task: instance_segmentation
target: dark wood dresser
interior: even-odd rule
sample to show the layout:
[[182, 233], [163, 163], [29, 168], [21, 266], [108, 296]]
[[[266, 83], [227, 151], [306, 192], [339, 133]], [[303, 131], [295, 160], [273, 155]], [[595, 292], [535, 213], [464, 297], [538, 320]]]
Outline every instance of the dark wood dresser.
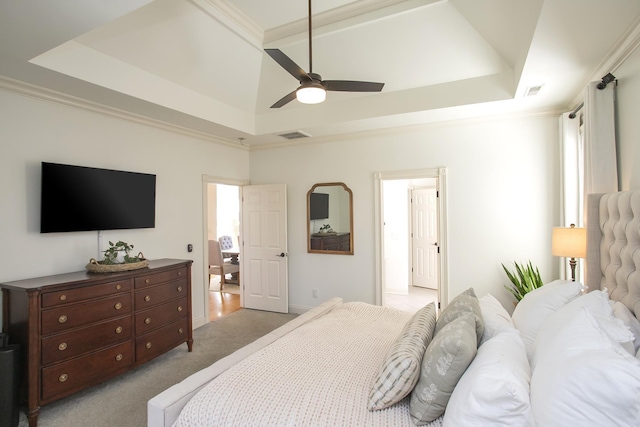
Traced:
[[185, 342], [191, 352], [193, 343], [191, 305], [191, 260], [161, 259], [151, 261], [147, 268], [127, 272], [109, 273], [92, 273], [84, 271], [17, 281], [0, 284], [3, 294], [3, 330], [10, 334], [10, 341], [21, 346], [27, 397], [29, 426], [35, 427], [41, 406], [112, 378], [148, 361]]
[[311, 245], [311, 249], [317, 250], [338, 251], [350, 251], [350, 235], [349, 231], [344, 233], [339, 233], [323, 236], [316, 234], [312, 235], [310, 239]]

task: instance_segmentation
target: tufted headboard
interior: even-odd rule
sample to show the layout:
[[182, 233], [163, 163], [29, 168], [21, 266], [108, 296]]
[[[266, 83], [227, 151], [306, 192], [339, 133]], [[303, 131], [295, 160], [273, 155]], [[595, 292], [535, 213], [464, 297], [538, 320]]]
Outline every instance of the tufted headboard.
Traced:
[[623, 192], [589, 195], [587, 201], [587, 238], [586, 283], [589, 290], [608, 288], [611, 300], [622, 302], [640, 319], [640, 190], [632, 190]]

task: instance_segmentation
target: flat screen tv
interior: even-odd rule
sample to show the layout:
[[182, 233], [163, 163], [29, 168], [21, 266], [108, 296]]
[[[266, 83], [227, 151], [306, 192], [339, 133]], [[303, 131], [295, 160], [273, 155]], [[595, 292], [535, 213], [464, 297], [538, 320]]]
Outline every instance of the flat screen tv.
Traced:
[[321, 193], [310, 193], [310, 220], [321, 219], [325, 219], [329, 218], [329, 194]]
[[42, 162], [41, 209], [41, 233], [147, 228], [155, 228], [156, 175], [70, 165]]

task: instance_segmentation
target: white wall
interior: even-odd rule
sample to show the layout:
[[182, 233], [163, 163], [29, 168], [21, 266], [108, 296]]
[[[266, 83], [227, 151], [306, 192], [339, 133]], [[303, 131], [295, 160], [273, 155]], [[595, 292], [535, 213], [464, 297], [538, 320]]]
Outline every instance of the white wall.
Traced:
[[[558, 201], [558, 133], [557, 116], [477, 122], [455, 123], [391, 133], [364, 135], [356, 138], [251, 152], [251, 182], [255, 184], [285, 182], [288, 187], [288, 225], [290, 302], [292, 306], [310, 307], [331, 296], [339, 296], [348, 301], [357, 300], [375, 303], [374, 172], [447, 167], [448, 173], [449, 298], [473, 285], [479, 295], [492, 291], [507, 307], [512, 306], [510, 296], [503, 287], [507, 282], [500, 264], [531, 259], [540, 269], [545, 281], [558, 277], [557, 263], [550, 253], [550, 237], [552, 226], [557, 223]], [[342, 181], [352, 189], [354, 202], [354, 256], [306, 253], [306, 193], [314, 183]], [[312, 298], [312, 288], [320, 289], [319, 299]], [[332, 160], [330, 165], [324, 160], [328, 152]]]
[[[204, 321], [203, 210], [202, 206], [203, 174], [241, 180], [248, 179], [249, 155], [246, 151], [105, 115], [7, 92], [0, 90], [0, 199], [0, 282], [82, 270], [91, 257], [97, 257], [97, 232], [40, 234], [40, 162], [45, 161], [157, 174], [156, 228], [152, 229], [111, 231], [104, 231], [104, 245], [108, 245], [108, 240], [123, 240], [133, 245], [149, 259], [166, 258], [192, 259], [194, 322]], [[194, 252], [187, 253], [188, 243], [194, 244]]]

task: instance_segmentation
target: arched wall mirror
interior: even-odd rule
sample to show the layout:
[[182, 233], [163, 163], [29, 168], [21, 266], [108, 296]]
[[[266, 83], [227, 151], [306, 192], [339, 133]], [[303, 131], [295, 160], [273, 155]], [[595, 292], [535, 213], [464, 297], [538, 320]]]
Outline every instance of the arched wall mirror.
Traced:
[[313, 186], [307, 194], [307, 221], [308, 253], [323, 253], [353, 255], [353, 215], [352, 192], [344, 183], [337, 182], [333, 183], [320, 183]]

